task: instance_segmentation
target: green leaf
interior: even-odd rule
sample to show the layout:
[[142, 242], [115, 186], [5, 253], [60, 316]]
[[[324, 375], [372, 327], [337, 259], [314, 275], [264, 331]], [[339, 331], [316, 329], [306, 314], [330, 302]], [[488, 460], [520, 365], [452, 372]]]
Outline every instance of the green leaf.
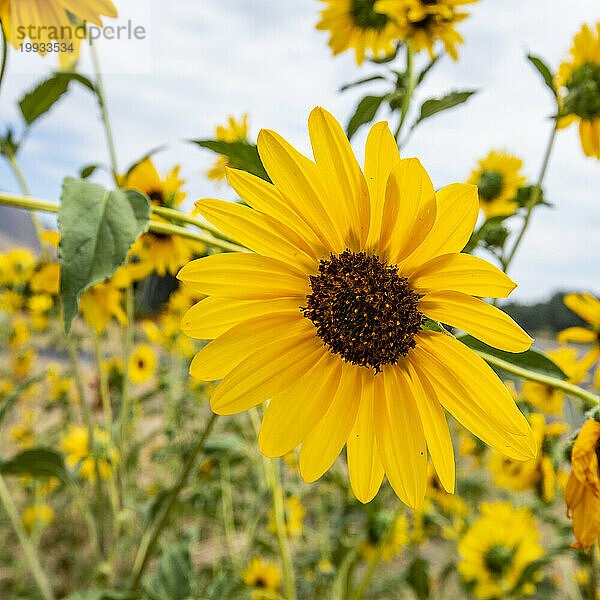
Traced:
[[528, 54], [527, 57], [541, 75], [546, 85], [551, 91], [555, 99], [557, 96], [557, 92], [554, 85], [554, 77], [550, 69], [541, 58]]
[[6, 415], [23, 392], [32, 385], [44, 379], [43, 374], [29, 379], [19, 384], [15, 390], [7, 395], [0, 404], [0, 424], [2, 423]]
[[85, 167], [83, 167], [80, 171], [80, 178], [83, 179], [88, 179], [96, 170], [100, 168], [100, 165], [89, 165]]
[[104, 589], [90, 589], [88, 590], [76, 592], [64, 598], [63, 600], [127, 600], [136, 596], [133, 592], [122, 592], [114, 590]]
[[39, 84], [30, 92], [25, 95], [19, 102], [21, 112], [27, 124], [30, 125], [37, 119], [44, 114], [66, 93], [71, 82], [77, 81], [94, 92], [94, 86], [88, 78], [76, 73], [65, 73], [56, 73], [49, 78]]
[[420, 328], [446, 334], [447, 335], [451, 335], [440, 323], [428, 317], [423, 317]]
[[187, 600], [192, 594], [192, 579], [193, 575], [191, 561], [187, 545], [181, 544], [174, 546], [170, 546], [163, 551], [160, 561], [158, 574], [144, 581], [144, 590], [151, 600]]
[[8, 128], [5, 135], [0, 138], [0, 153], [10, 159], [15, 157], [18, 151], [19, 147], [19, 143], [14, 139], [14, 135], [12, 130]]
[[[545, 376], [550, 376], [564, 380], [569, 379], [558, 365], [542, 353], [531, 349], [521, 353], [513, 353], [502, 351], [487, 345], [468, 334], [457, 336], [457, 339], [473, 350], [479, 351], [503, 360], [509, 363]], [[509, 374], [505, 374], [506, 378], [515, 379], [515, 375]]]
[[387, 80], [384, 76], [378, 74], [349, 83], [344, 85], [340, 88], [340, 92], [343, 92], [354, 87], [373, 81], [378, 80]]
[[61, 268], [61, 279], [60, 284], [65, 332], [69, 332], [74, 318], [78, 311], [78, 304], [82, 294], [90, 287], [111, 277], [124, 262], [131, 247], [139, 235], [147, 230], [151, 212], [150, 201], [144, 194], [130, 190], [107, 191], [101, 185], [71, 178], [64, 178], [58, 220], [61, 237], [58, 251]]
[[234, 168], [246, 171], [263, 179], [270, 182], [269, 178], [260, 159], [256, 145], [251, 144], [243, 140], [233, 142], [229, 142], [213, 140], [189, 140], [201, 147], [206, 148], [216, 153], [226, 157]]
[[417, 556], [413, 560], [409, 567], [406, 580], [414, 591], [419, 600], [428, 600], [430, 592], [429, 563], [422, 558]]
[[374, 119], [379, 108], [386, 96], [375, 96], [370, 95], [363, 97], [357, 106], [347, 126], [346, 132], [350, 140], [352, 137], [361, 126], [370, 122]]
[[66, 484], [72, 483], [72, 477], [68, 470], [66, 469], [62, 455], [51, 449], [39, 447], [21, 452], [10, 460], [0, 462], [0, 471], [2, 474], [19, 475], [30, 475], [37, 478], [45, 478], [56, 477]]
[[417, 85], [421, 84], [430, 71], [435, 65], [439, 58], [439, 54], [432, 59], [430, 61], [426, 67], [420, 72], [417, 78]]
[[420, 108], [420, 113], [415, 125], [439, 112], [452, 108], [465, 102], [473, 95], [477, 92], [474, 90], [469, 90], [467, 91], [454, 91], [447, 94], [441, 98], [432, 98], [424, 101]]

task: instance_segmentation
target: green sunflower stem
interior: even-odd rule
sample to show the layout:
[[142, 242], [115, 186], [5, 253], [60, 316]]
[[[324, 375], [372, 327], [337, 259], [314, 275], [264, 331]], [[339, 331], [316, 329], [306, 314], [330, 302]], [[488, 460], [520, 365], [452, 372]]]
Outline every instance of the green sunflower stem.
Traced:
[[138, 588], [152, 552], [161, 533], [168, 521], [169, 516], [182, 490], [186, 484], [190, 473], [215, 423], [217, 415], [212, 412], [202, 434], [197, 443], [192, 449], [174, 485], [168, 498], [155, 518], [143, 534], [134, 562], [129, 590], [134, 591]]
[[4, 78], [6, 71], [8, 59], [8, 44], [7, 39], [1, 24], [0, 25], [0, 35], [2, 39], [2, 60], [0, 66], [0, 91], [1, 91]]
[[0, 502], [4, 508], [9, 518], [24, 553], [26, 561], [37, 586], [44, 600], [54, 600], [54, 596], [51, 586], [42, 566], [35, 549], [24, 528], [16, 506], [4, 479], [0, 474]]
[[563, 391], [572, 396], [577, 397], [592, 404], [596, 404], [600, 403], [600, 396], [575, 385], [571, 384], [566, 381], [531, 371], [513, 364], [504, 360], [478, 350], [473, 350], [489, 364], [507, 372], [527, 380], [537, 382]]
[[556, 120], [549, 139], [545, 152], [539, 176], [536, 184], [531, 191], [531, 196], [529, 200], [527, 210], [522, 227], [508, 256], [502, 260], [502, 267], [504, 272], [507, 272], [530, 224], [532, 214], [539, 201], [543, 183], [547, 170], [554, 143], [558, 129], [558, 120]]
[[416, 83], [414, 69], [414, 52], [410, 40], [405, 40], [406, 52], [406, 72], [408, 79], [408, 84], [401, 108], [401, 116], [398, 127], [395, 132], [395, 137], [397, 144], [400, 144], [400, 135], [410, 108], [411, 101], [416, 87]]
[[384, 550], [394, 534], [396, 521], [398, 517], [404, 510], [404, 505], [400, 504], [397, 509], [394, 515], [377, 547], [375, 556], [373, 558], [369, 563], [367, 568], [355, 591], [350, 595], [350, 600], [361, 600], [377, 568], [381, 561]]

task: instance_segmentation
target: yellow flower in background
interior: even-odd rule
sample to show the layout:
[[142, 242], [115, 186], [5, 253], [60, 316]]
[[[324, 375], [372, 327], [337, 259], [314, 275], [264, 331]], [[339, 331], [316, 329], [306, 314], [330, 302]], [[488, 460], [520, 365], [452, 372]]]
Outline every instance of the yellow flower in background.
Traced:
[[[408, 521], [405, 515], [400, 514], [395, 517], [392, 534], [384, 543], [381, 558], [385, 562], [389, 562], [404, 549], [410, 539], [408, 531]], [[360, 554], [365, 560], [370, 561], [375, 560], [377, 556], [377, 551], [380, 540], [374, 539], [367, 539], [360, 543], [358, 550]]]
[[[229, 116], [227, 125], [221, 125], [217, 126], [215, 134], [215, 140], [227, 142], [247, 141], [248, 137], [248, 114], [244, 113], [240, 120], [236, 121], [233, 116]], [[227, 166], [230, 166], [228, 159], [224, 156], [219, 156], [213, 166], [208, 170], [206, 174], [209, 179], [219, 182], [225, 179]]]
[[374, 4], [375, 10], [388, 16], [397, 26], [400, 39], [410, 40], [415, 51], [427, 50], [432, 58], [435, 56], [435, 45], [437, 41], [441, 41], [446, 51], [454, 60], [458, 60], [456, 45], [464, 43], [462, 36], [455, 30], [455, 26], [468, 17], [468, 13], [457, 11], [457, 7], [475, 2], [479, 0], [377, 0]]
[[[587, 293], [572, 293], [565, 296], [563, 300], [565, 305], [576, 314], [589, 324], [589, 328], [581, 327], [571, 327], [559, 332], [557, 339], [559, 343], [576, 342], [574, 343], [593, 344], [587, 355], [581, 361], [581, 367], [587, 371], [593, 366], [600, 356], [600, 300]], [[593, 381], [596, 388], [600, 388], [600, 361], [596, 368]]]
[[83, 426], [77, 426], [71, 425], [61, 438], [60, 450], [66, 454], [65, 463], [69, 468], [78, 468], [79, 477], [94, 482], [96, 478], [96, 461], [101, 479], [110, 479], [112, 466], [116, 461], [118, 456], [115, 447], [111, 444], [108, 432], [96, 427], [94, 433], [95, 452], [93, 456], [89, 444], [89, 437], [87, 428]]
[[147, 344], [139, 344], [134, 350], [130, 359], [129, 366], [129, 376], [132, 382], [139, 384], [148, 381], [154, 374], [156, 367], [156, 356], [151, 347]]
[[14, 291], [9, 289], [5, 289], [0, 295], [0, 310], [1, 310], [9, 314], [16, 312], [22, 308], [24, 304], [24, 300], [23, 296], [18, 293]]
[[48, 318], [47, 313], [53, 308], [54, 304], [52, 297], [47, 294], [37, 294], [32, 296], [28, 299], [27, 306], [30, 315], [33, 328], [39, 331], [46, 329], [48, 325]]
[[526, 178], [520, 174], [523, 164], [522, 160], [505, 152], [491, 151], [485, 158], [478, 161], [478, 168], [472, 171], [468, 182], [478, 187], [480, 206], [486, 219], [495, 216], [513, 214], [519, 206], [515, 200], [518, 189], [525, 184]]
[[573, 522], [573, 530], [576, 540], [571, 546], [575, 548], [586, 548], [595, 544], [600, 538], [600, 423], [590, 418], [584, 424], [574, 443], [571, 456], [572, 470], [569, 476], [564, 496], [567, 509], [567, 515]]
[[0, 256], [0, 283], [4, 285], [15, 287], [22, 286], [28, 283], [35, 268], [36, 262], [35, 256], [31, 250], [27, 248], [15, 248]]
[[154, 206], [170, 208], [175, 208], [179, 206], [185, 198], [185, 194], [181, 189], [185, 182], [179, 175], [180, 167], [176, 166], [162, 179], [150, 158], [145, 158], [131, 170], [131, 172], [121, 178], [121, 187], [138, 191], [147, 195]]
[[26, 450], [32, 448], [35, 443], [35, 432], [34, 430], [35, 414], [33, 410], [27, 410], [23, 412], [22, 420], [11, 427], [9, 432], [12, 440], [20, 450]]
[[18, 379], [24, 379], [30, 372], [37, 357], [37, 353], [34, 349], [30, 348], [12, 355], [11, 356], [11, 364], [14, 377]]
[[271, 561], [266, 560], [261, 557], [255, 557], [249, 562], [248, 567], [242, 574], [242, 579], [245, 584], [254, 588], [252, 595], [253, 600], [267, 600], [272, 596], [261, 593], [261, 589], [267, 592], [275, 593], [279, 590], [281, 582], [281, 575], [276, 565]]
[[35, 504], [27, 507], [23, 512], [22, 519], [23, 524], [27, 532], [30, 533], [37, 527], [44, 528], [52, 523], [54, 519], [54, 511], [52, 507], [44, 503], [42, 504]]
[[556, 79], [556, 85], [561, 95], [561, 107], [566, 116], [559, 120], [559, 128], [564, 128], [579, 120], [579, 131], [582, 148], [585, 155], [600, 159], [600, 21], [596, 26], [596, 32], [586, 24], [574, 38], [573, 45], [570, 51], [571, 57], [560, 65]]
[[[508, 592], [513, 589], [518, 582], [525, 568], [543, 555], [544, 551], [539, 541], [540, 535], [531, 512], [525, 508], [513, 508], [509, 503], [485, 503], [480, 506], [481, 517], [471, 525], [458, 544], [458, 550], [461, 556], [457, 568], [464, 581], [473, 585], [473, 595], [482, 600], [507, 597]], [[528, 581], [518, 590], [523, 596], [535, 592], [534, 584]]]
[[[300, 499], [295, 496], [290, 496], [285, 503], [285, 526], [288, 537], [297, 538], [302, 534], [303, 526], [303, 519], [306, 511]], [[277, 533], [274, 511], [270, 509], [269, 514], [269, 530], [273, 533]]]
[[53, 403], [61, 400], [65, 397], [69, 395], [73, 387], [73, 382], [70, 377], [61, 375], [60, 368], [57, 364], [52, 364], [47, 367], [46, 378], [49, 386], [50, 394], [50, 399]]
[[12, 326], [12, 330], [11, 334], [9, 338], [9, 346], [12, 348], [18, 347], [28, 341], [30, 337], [30, 331], [26, 321], [22, 318], [18, 318], [13, 321]]
[[116, 286], [110, 280], [93, 286], [82, 295], [79, 305], [82, 314], [87, 324], [91, 328], [98, 334], [102, 334], [106, 328], [107, 324], [114, 318], [118, 321], [121, 326], [127, 325], [127, 317], [122, 307], [123, 297], [122, 288]]
[[320, 0], [328, 5], [321, 11], [321, 19], [315, 27], [319, 30], [330, 32], [329, 44], [334, 56], [351, 49], [355, 51], [356, 63], [360, 66], [366, 57], [383, 58], [394, 51], [395, 43], [399, 38], [398, 27], [390, 17], [375, 8], [375, 0]]
[[351, 486], [358, 500], [368, 503], [378, 491], [385, 473], [397, 495], [409, 506], [420, 506], [426, 491], [428, 450], [445, 490], [453, 492], [455, 475], [453, 447], [442, 406], [484, 441], [515, 459], [526, 460], [536, 455], [535, 438], [509, 392], [489, 366], [465, 345], [444, 333], [423, 328], [425, 317], [451, 324], [504, 351], [523, 352], [534, 341], [506, 314], [476, 297], [507, 297], [516, 285], [505, 273], [481, 259], [461, 252], [473, 230], [478, 214], [477, 188], [468, 184], [451, 184], [437, 192], [417, 158], [401, 159], [393, 136], [385, 122], [375, 124], [368, 135], [364, 176], [340, 125], [327, 111], [316, 107], [308, 121], [316, 164], [301, 154], [276, 133], [263, 129], [258, 138], [258, 152], [273, 184], [242, 171], [228, 170], [228, 181], [249, 207], [207, 198], [196, 205], [212, 224], [256, 252], [219, 254], [195, 260], [181, 270], [178, 277], [196, 293], [211, 295], [186, 312], [181, 329], [195, 339], [214, 339], [195, 356], [190, 368], [191, 376], [204, 381], [222, 380], [211, 396], [211, 407], [216, 414], [236, 415], [271, 398], [261, 426], [258, 445], [266, 456], [282, 456], [301, 443], [300, 470], [305, 482], [315, 481], [329, 469], [346, 444]]
[[[556, 415], [563, 415], [563, 410], [564, 392], [556, 388], [532, 381], [525, 381], [523, 384], [523, 396], [530, 404], [547, 414]], [[547, 351], [546, 355], [561, 368], [568, 378], [568, 382], [574, 384], [580, 383], [585, 377], [589, 368], [588, 363], [584, 360], [577, 361], [577, 353], [575, 349], [568, 347], [563, 347], [551, 351]]]
[[31, 288], [33, 292], [43, 294], [48, 294], [52, 296], [58, 296], [60, 289], [60, 264], [56, 262], [44, 265], [34, 274], [31, 280]]

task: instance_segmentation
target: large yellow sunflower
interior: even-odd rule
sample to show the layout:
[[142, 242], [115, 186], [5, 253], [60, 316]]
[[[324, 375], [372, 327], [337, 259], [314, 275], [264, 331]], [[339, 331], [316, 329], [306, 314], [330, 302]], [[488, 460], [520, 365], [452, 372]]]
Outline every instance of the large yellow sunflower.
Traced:
[[351, 484], [358, 499], [365, 503], [376, 495], [385, 473], [398, 496], [412, 507], [422, 504], [427, 480], [427, 447], [445, 490], [454, 491], [454, 454], [442, 406], [484, 441], [516, 459], [526, 460], [536, 455], [535, 439], [527, 422], [502, 382], [483, 360], [451, 335], [424, 328], [427, 318], [449, 323], [503, 350], [522, 353], [533, 341], [515, 322], [498, 309], [476, 297], [507, 297], [516, 285], [508, 276], [482, 259], [461, 252], [473, 230], [478, 214], [477, 188], [468, 184], [452, 184], [436, 192], [417, 158], [402, 159], [386, 122], [373, 125], [366, 144], [365, 175], [361, 170], [341, 126], [327, 111], [317, 107], [309, 117], [309, 130], [316, 163], [303, 156], [275, 132], [262, 130], [257, 141], [260, 156], [273, 185], [243, 171], [228, 170], [228, 181], [248, 206], [210, 199], [197, 202], [198, 209], [210, 222], [257, 253], [218, 254], [191, 262], [177, 276], [193, 290], [211, 296], [192, 307], [184, 316], [182, 328], [191, 337], [214, 340], [195, 356], [189, 372], [199, 380], [222, 380], [211, 397], [211, 407], [217, 414], [237, 414], [271, 398], [260, 429], [259, 444], [265, 456], [282, 456], [301, 443], [300, 470], [305, 481], [314, 481], [327, 471], [346, 444]]
[[600, 159], [600, 21], [596, 26], [596, 33], [586, 23], [579, 33], [575, 35], [571, 52], [571, 60], [561, 63], [556, 79], [556, 84], [561, 94], [561, 104], [567, 115], [559, 121], [559, 128], [563, 128], [579, 120], [579, 131], [582, 148], [586, 156], [593, 157]]
[[400, 39], [409, 39], [415, 51], [419, 52], [426, 49], [433, 58], [435, 44], [438, 40], [443, 43], [446, 51], [455, 61], [459, 58], [455, 45], [463, 43], [463, 38], [455, 29], [455, 25], [467, 18], [470, 14], [463, 12], [458, 12], [456, 7], [476, 2], [479, 0], [376, 0], [374, 9], [386, 15], [398, 26], [398, 32]]
[[397, 24], [388, 16], [374, 7], [376, 0], [320, 0], [326, 3], [328, 7], [321, 11], [321, 19], [316, 26], [317, 30], [330, 31], [329, 46], [335, 56], [350, 49], [354, 49], [357, 64], [361, 65], [367, 55], [377, 58], [382, 58], [392, 53], [394, 49], [394, 42], [400, 38]]
[[480, 206], [486, 218], [503, 215], [511, 215], [517, 210], [518, 204], [515, 200], [518, 189], [525, 184], [526, 178], [520, 174], [523, 164], [522, 160], [505, 152], [497, 151], [491, 151], [485, 158], [478, 161], [478, 167], [472, 172], [468, 182], [478, 187]]

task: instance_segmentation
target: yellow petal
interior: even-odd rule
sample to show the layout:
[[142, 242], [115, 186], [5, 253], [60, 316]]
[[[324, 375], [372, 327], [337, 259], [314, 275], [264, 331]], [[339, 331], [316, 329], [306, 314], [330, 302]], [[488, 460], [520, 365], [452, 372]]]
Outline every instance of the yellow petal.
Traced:
[[331, 114], [321, 107], [317, 107], [310, 113], [308, 124], [312, 148], [316, 163], [326, 184], [326, 191], [329, 195], [328, 210], [340, 228], [345, 221], [346, 227], [343, 236], [348, 248], [359, 249], [363, 247], [368, 235], [370, 216], [369, 193], [365, 179], [348, 139], [341, 126]]
[[597, 335], [593, 330], [580, 327], [570, 327], [558, 333], [557, 338], [557, 342], [562, 343], [572, 342], [579, 343], [594, 343], [597, 339]]
[[291, 297], [303, 297], [310, 293], [309, 279], [295, 268], [275, 259], [248, 253], [229, 253], [209, 256], [191, 261], [180, 270], [177, 277], [194, 291], [199, 293], [243, 300], [258, 300]]
[[258, 254], [291, 263], [303, 271], [312, 274], [316, 272], [317, 260], [309, 246], [296, 234], [286, 226], [269, 216], [237, 203], [207, 198], [195, 203], [196, 207], [207, 220], [224, 233]]
[[263, 418], [258, 439], [260, 451], [266, 456], [275, 457], [284, 455], [300, 444], [326, 413], [338, 389], [342, 367], [342, 360], [327, 351], [319, 362], [301, 378], [284, 391], [272, 398]]
[[410, 283], [417, 292], [422, 293], [441, 290], [454, 291], [481, 297], [503, 298], [508, 296], [518, 285], [499, 269], [481, 258], [467, 254], [461, 253], [443, 255], [432, 259], [417, 269], [409, 278]]
[[362, 395], [356, 421], [347, 442], [347, 457], [351, 487], [357, 499], [364, 504], [371, 501], [377, 493], [383, 480], [384, 472], [376, 445], [373, 410], [374, 410], [374, 378], [371, 372], [364, 371], [363, 376]]
[[459, 252], [465, 247], [474, 229], [479, 214], [479, 204], [477, 187], [469, 184], [455, 183], [444, 187], [436, 193], [436, 199], [437, 209], [435, 222], [424, 242], [409, 256], [402, 262], [402, 271], [408, 274], [424, 263], [435, 257], [445, 254]]
[[519, 353], [529, 349], [534, 340], [509, 316], [497, 308], [477, 298], [459, 292], [447, 291], [439, 291], [428, 294], [420, 299], [418, 305], [419, 309], [425, 316], [457, 328], [479, 339], [489, 345], [508, 352]]
[[212, 381], [222, 379], [248, 356], [277, 339], [283, 339], [305, 335], [315, 328], [297, 311], [290, 311], [260, 316], [243, 322], [230, 329], [200, 350], [194, 357], [190, 366], [190, 373], [194, 378], [204, 381]]
[[361, 389], [362, 375], [359, 368], [347, 363], [343, 363], [339, 388], [332, 402], [324, 416], [304, 440], [301, 449], [299, 466], [302, 478], [307, 482], [313, 482], [322, 476], [331, 466], [339, 455], [347, 441], [356, 420], [361, 396]]
[[369, 233], [366, 247], [375, 249], [380, 252], [384, 249], [378, 244], [381, 238], [386, 246], [393, 223], [382, 221], [385, 201], [385, 195], [388, 178], [392, 169], [396, 163], [400, 161], [400, 155], [396, 142], [387, 122], [383, 121], [373, 125], [367, 138], [365, 152], [365, 176], [369, 190], [371, 206], [371, 215]]
[[412, 352], [412, 359], [419, 364], [420, 370], [427, 378], [442, 406], [448, 411], [465, 427], [487, 444], [513, 459], [524, 461], [535, 458], [537, 451], [532, 433], [528, 436], [512, 434], [500, 426], [493, 413], [494, 407], [482, 406], [477, 397], [465, 388], [461, 381], [447, 366], [445, 360], [418, 346]]
[[436, 205], [435, 192], [429, 176], [417, 158], [408, 158], [399, 161], [393, 168], [388, 179], [386, 190], [383, 220], [394, 224], [386, 253], [392, 263], [396, 263], [414, 251], [423, 241], [427, 236], [433, 225], [436, 217]]
[[314, 330], [301, 337], [295, 336], [276, 340], [249, 356], [226, 376], [217, 387], [211, 397], [211, 407], [214, 412], [221, 415], [230, 415], [244, 411], [265, 401], [286, 389], [313, 367], [322, 357], [326, 351], [323, 345], [314, 334]]
[[269, 215], [288, 227], [307, 243], [312, 250], [314, 255], [320, 258], [327, 254], [326, 248], [306, 223], [293, 211], [288, 203], [281, 195], [275, 186], [258, 177], [244, 171], [226, 168], [226, 176], [229, 184], [247, 204], [256, 210]]
[[[403, 502], [413, 508], [417, 508], [422, 504], [426, 490], [427, 476], [427, 454], [425, 437], [410, 382], [402, 368], [393, 366], [385, 369], [383, 373], [383, 386], [380, 382], [376, 383], [374, 417], [377, 446], [386, 475], [394, 491]], [[380, 379], [381, 375], [375, 378]]]
[[193, 305], [183, 316], [181, 326], [183, 333], [192, 338], [207, 340], [216, 338], [234, 326], [252, 318], [282, 312], [295, 312], [300, 314], [300, 305], [304, 302], [297, 298], [288, 298], [259, 301], [248, 301], [214, 297], [209, 297]]
[[412, 360], [407, 360], [407, 371], [409, 375], [413, 392], [423, 428], [428, 450], [441, 483], [445, 490], [450, 493], [454, 493], [455, 485], [455, 463], [453, 446], [444, 412], [432, 386], [416, 361]]
[[[335, 252], [342, 252], [345, 248], [345, 244], [340, 232], [336, 227], [324, 204], [326, 194], [321, 178], [321, 174], [315, 163], [300, 153], [284, 139], [274, 132], [262, 129], [258, 137], [258, 150], [262, 161], [271, 179], [279, 191], [293, 209], [309, 226], [321, 241], [325, 247]], [[338, 207], [331, 207], [335, 214]]]
[[576, 294], [577, 293], [566, 294], [563, 301], [565, 305], [583, 319], [593, 325], [600, 325], [600, 301], [590, 294], [586, 293]]

